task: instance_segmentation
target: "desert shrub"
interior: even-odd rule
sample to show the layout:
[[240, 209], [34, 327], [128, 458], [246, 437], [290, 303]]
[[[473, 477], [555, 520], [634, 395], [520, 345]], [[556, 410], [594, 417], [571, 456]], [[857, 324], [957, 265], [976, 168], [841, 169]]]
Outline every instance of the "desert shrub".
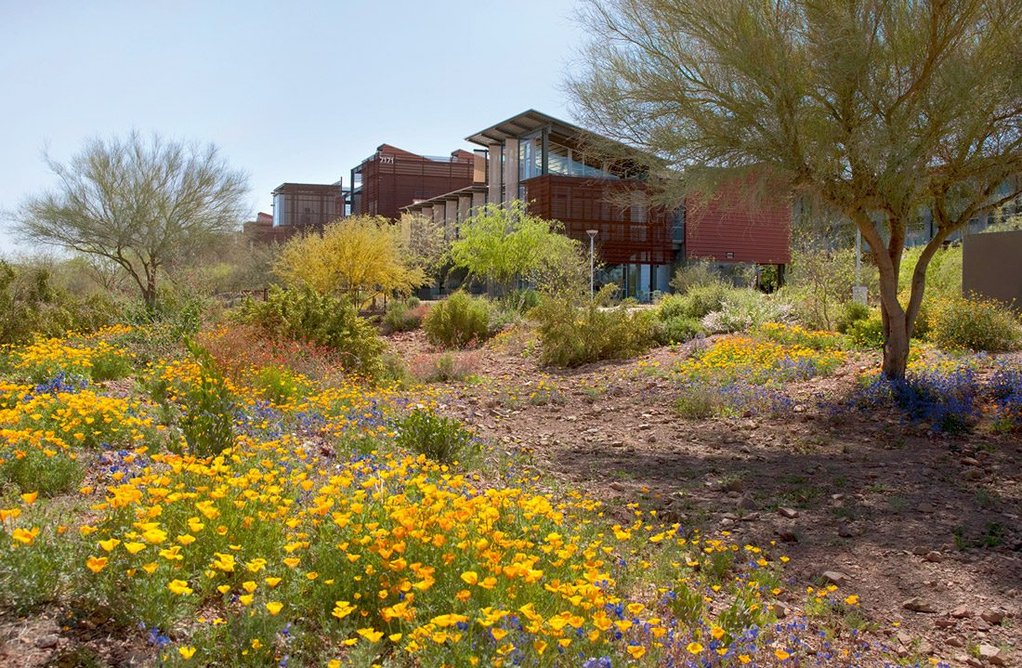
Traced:
[[274, 404], [281, 405], [300, 399], [309, 393], [311, 386], [309, 381], [286, 367], [272, 366], [267, 366], [256, 372], [252, 377], [252, 384], [264, 399]]
[[86, 297], [77, 297], [54, 285], [50, 270], [41, 267], [15, 266], [0, 260], [0, 344], [22, 343], [37, 337], [60, 337], [70, 331], [85, 333], [92, 332], [115, 321], [118, 315], [117, 307], [107, 295], [97, 294]]
[[734, 289], [719, 283], [714, 283], [709, 285], [695, 286], [689, 289], [687, 293], [667, 296], [658, 304], [657, 312], [660, 319], [666, 321], [679, 316], [687, 318], [701, 319], [710, 313], [720, 309], [723, 302]]
[[199, 457], [215, 456], [233, 444], [233, 420], [235, 401], [220, 370], [212, 356], [194, 342], [188, 341], [186, 345], [200, 368], [197, 382], [189, 384], [184, 397], [184, 410], [181, 421], [182, 432], [192, 454]]
[[398, 435], [396, 441], [398, 446], [426, 456], [435, 461], [443, 463], [451, 463], [466, 455], [474, 441], [472, 433], [468, 430], [456, 419], [443, 417], [425, 408], [416, 408], [397, 423]]
[[846, 329], [846, 333], [853, 345], [861, 348], [874, 349], [879, 349], [883, 347], [885, 340], [884, 326], [879, 311], [874, 311], [866, 318], [853, 321]]
[[462, 348], [474, 343], [481, 342], [488, 338], [490, 331], [490, 306], [484, 299], [472, 297], [463, 292], [456, 292], [445, 300], [433, 306], [423, 321], [423, 327], [430, 343], [449, 348]]
[[703, 329], [698, 319], [681, 316], [676, 316], [664, 321], [660, 321], [656, 336], [658, 343], [665, 344], [683, 343], [691, 340], [703, 333]]
[[540, 300], [540, 293], [532, 289], [523, 289], [511, 291], [501, 297], [499, 302], [502, 308], [512, 310], [523, 315], [527, 313], [538, 305]]
[[92, 360], [91, 377], [94, 382], [100, 382], [120, 379], [130, 376], [134, 370], [131, 358], [126, 355], [121, 350], [107, 349], [94, 356]]
[[943, 350], [960, 350], [964, 349], [993, 352], [1013, 350], [1019, 347], [1022, 337], [1020, 326], [1011, 311], [994, 301], [977, 298], [945, 297], [932, 303], [927, 319], [929, 326], [928, 339]]
[[532, 314], [539, 324], [538, 328], [541, 344], [541, 361], [554, 366], [571, 367], [600, 360], [628, 358], [642, 353], [654, 343], [655, 314], [650, 311], [629, 311], [626, 307], [606, 308], [600, 306], [612, 293], [614, 286], [606, 286], [594, 300], [581, 308], [568, 299], [550, 297], [544, 298]]
[[761, 325], [758, 330], [761, 336], [769, 340], [786, 345], [800, 346], [816, 350], [828, 350], [841, 348], [843, 338], [833, 332], [820, 330], [809, 330], [798, 325], [791, 325], [773, 322], [769, 322]]
[[452, 352], [448, 351], [438, 355], [429, 354], [417, 356], [410, 361], [409, 365], [412, 376], [418, 380], [426, 382], [443, 382], [462, 381], [473, 375], [478, 365], [478, 356], [473, 352]]
[[215, 359], [219, 368], [233, 381], [240, 384], [247, 382], [251, 369], [275, 366], [289, 369], [306, 377], [319, 381], [329, 381], [343, 369], [341, 357], [335, 350], [323, 345], [301, 340], [270, 338], [259, 326], [240, 323], [201, 332], [196, 339]]
[[722, 278], [711, 263], [697, 260], [689, 262], [677, 269], [670, 283], [672, 289], [679, 293], [684, 294], [697, 287], [709, 287], [722, 284]]
[[381, 372], [381, 354], [385, 346], [373, 327], [356, 313], [354, 306], [331, 296], [320, 294], [309, 288], [298, 288], [286, 291], [272, 286], [265, 301], [248, 300], [242, 305], [239, 316], [242, 320], [259, 326], [272, 336], [279, 339], [301, 340], [329, 347], [336, 352], [342, 365], [349, 370], [370, 377], [377, 377]]
[[868, 306], [859, 302], [850, 300], [843, 303], [840, 311], [835, 320], [835, 330], [841, 333], [848, 333], [848, 329], [855, 323], [869, 318], [870, 314], [870, 310]]
[[[827, 249], [819, 247], [822, 239], [796, 240], [787, 285], [780, 291], [794, 306], [794, 314], [801, 323], [807, 327], [817, 329], [837, 329], [838, 321], [843, 313], [843, 307], [852, 295], [852, 288], [856, 285], [855, 258], [854, 248]], [[869, 294], [877, 296], [879, 289], [878, 273], [867, 254], [862, 263], [862, 284], [866, 286]]]
[[20, 455], [0, 458], [0, 481], [6, 480], [18, 487], [21, 492], [38, 492], [44, 496], [51, 497], [77, 488], [84, 476], [84, 468], [78, 460], [65, 452], [48, 451], [38, 448], [29, 447], [21, 450]]
[[384, 334], [413, 331], [421, 326], [428, 309], [420, 304], [416, 298], [414, 305], [410, 299], [405, 301], [395, 300], [390, 303], [383, 317], [381, 324]]
[[782, 322], [790, 319], [791, 305], [775, 297], [765, 295], [753, 289], [738, 289], [730, 291], [722, 301], [720, 308], [703, 317], [701, 324], [708, 333], [727, 333], [752, 330], [767, 322]]

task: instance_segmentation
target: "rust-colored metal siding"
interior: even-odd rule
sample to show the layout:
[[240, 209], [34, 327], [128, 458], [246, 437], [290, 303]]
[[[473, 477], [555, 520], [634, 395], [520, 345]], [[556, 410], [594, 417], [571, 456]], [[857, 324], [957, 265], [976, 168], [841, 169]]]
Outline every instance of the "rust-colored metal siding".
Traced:
[[649, 264], [671, 264], [674, 254], [670, 233], [673, 216], [670, 211], [661, 207], [649, 207], [647, 186], [640, 181], [626, 180], [596, 179], [547, 174], [523, 181], [529, 211], [537, 216], [562, 222], [569, 237], [589, 243], [588, 229], [598, 230], [596, 242], [601, 259], [608, 264], [644, 263]]
[[763, 264], [788, 264], [791, 260], [791, 206], [786, 202], [770, 200], [753, 203], [744, 201], [736, 186], [724, 189], [709, 201], [686, 199], [685, 216], [685, 251], [688, 258], [705, 258], [725, 262], [739, 262]]
[[362, 163], [360, 168], [362, 183], [361, 191], [354, 199], [353, 214], [379, 215], [392, 219], [400, 218], [400, 209], [415, 202], [451, 192], [471, 185], [473, 181], [474, 156], [461, 150], [449, 159], [434, 160], [383, 144], [376, 154]]

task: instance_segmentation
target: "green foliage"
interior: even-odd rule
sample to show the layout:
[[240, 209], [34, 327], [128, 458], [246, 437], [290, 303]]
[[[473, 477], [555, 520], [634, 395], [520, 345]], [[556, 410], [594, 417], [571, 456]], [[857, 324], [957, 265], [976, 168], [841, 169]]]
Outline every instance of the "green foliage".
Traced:
[[119, 351], [115, 350], [108, 350], [93, 356], [90, 373], [91, 379], [95, 382], [101, 382], [129, 377], [133, 371], [132, 359]]
[[45, 337], [60, 337], [71, 331], [84, 333], [94, 331], [114, 321], [117, 314], [115, 306], [108, 297], [98, 294], [83, 298], [76, 297], [54, 285], [50, 271], [46, 267], [14, 266], [0, 259], [0, 344], [25, 343], [37, 335]]
[[190, 384], [184, 395], [184, 412], [181, 419], [181, 428], [191, 453], [199, 457], [215, 456], [233, 445], [233, 419], [235, 400], [228, 388], [224, 377], [210, 354], [192, 341], [186, 341], [186, 346], [198, 364], [200, 372], [197, 384]]
[[304, 378], [285, 367], [273, 365], [262, 368], [252, 377], [252, 384], [266, 400], [278, 405], [286, 404], [306, 396], [310, 390], [311, 384]]
[[[782, 291], [786, 299], [793, 301], [795, 317], [808, 328], [837, 330], [845, 313], [845, 307], [852, 295], [852, 288], [856, 285], [854, 248], [828, 249], [819, 247], [823, 239], [803, 240], [793, 252], [793, 257], [787, 285]], [[866, 286], [869, 294], [878, 295], [879, 278], [876, 267], [870, 262], [868, 257], [864, 257], [862, 264], [862, 284]]]
[[782, 322], [790, 319], [791, 306], [774, 295], [769, 296], [752, 289], [734, 289], [729, 291], [720, 306], [719, 310], [714, 311], [703, 318], [702, 325], [705, 330], [712, 333], [721, 333], [749, 331], [769, 322]]
[[712, 312], [720, 310], [723, 302], [734, 290], [720, 282], [691, 287], [685, 294], [668, 295], [658, 304], [658, 317], [662, 320], [666, 321], [676, 317], [682, 317], [696, 319], [701, 319]]
[[722, 283], [722, 278], [710, 262], [696, 260], [679, 267], [675, 272], [669, 285], [678, 293], [684, 294], [693, 288], [714, 286]]
[[870, 310], [868, 306], [859, 302], [849, 300], [843, 303], [841, 310], [836, 319], [835, 326], [836, 331], [843, 333], [847, 333], [850, 327], [855, 323], [869, 318], [870, 314]]
[[683, 343], [694, 339], [704, 331], [700, 322], [698, 319], [681, 316], [675, 316], [665, 321], [661, 321], [660, 326], [657, 331], [657, 338], [658, 342], [666, 344]]
[[38, 492], [44, 496], [51, 497], [75, 489], [84, 478], [84, 467], [74, 458], [61, 451], [49, 457], [42, 450], [35, 448], [26, 448], [22, 457], [11, 457], [0, 461], [0, 481], [6, 480], [17, 486], [21, 492]]
[[428, 309], [420, 304], [418, 299], [410, 300], [395, 300], [389, 303], [381, 323], [383, 333], [403, 332], [414, 331], [421, 326]]
[[611, 296], [615, 286], [605, 286], [594, 300], [581, 307], [569, 299], [556, 297], [545, 297], [531, 314], [538, 321], [541, 344], [541, 359], [544, 364], [563, 367], [571, 367], [600, 360], [628, 358], [642, 353], [654, 343], [656, 315], [649, 311], [630, 312], [626, 307], [607, 308], [601, 307]]
[[443, 417], [425, 408], [416, 408], [398, 422], [397, 445], [416, 453], [423, 454], [436, 461], [449, 464], [466, 455], [473, 442], [473, 435], [456, 419]]
[[504, 206], [487, 205], [460, 225], [458, 240], [452, 244], [450, 254], [455, 266], [467, 269], [472, 276], [493, 282], [503, 287], [510, 287], [515, 279], [536, 280], [540, 283], [553, 287], [560, 282], [555, 278], [543, 279], [544, 275], [558, 276], [565, 268], [574, 269], [572, 273], [579, 274], [580, 258], [580, 244], [562, 234], [558, 224], [528, 214], [524, 203], [516, 200]]
[[490, 335], [490, 306], [486, 300], [472, 297], [464, 292], [456, 292], [443, 301], [433, 306], [423, 321], [423, 327], [430, 343], [449, 348], [461, 348], [484, 341]]
[[307, 286], [286, 291], [274, 286], [270, 288], [266, 301], [249, 300], [242, 305], [240, 312], [241, 319], [262, 328], [274, 338], [301, 340], [330, 347], [340, 354], [341, 361], [346, 369], [373, 378], [378, 377], [382, 372], [381, 354], [385, 346], [373, 327], [358, 315], [354, 307], [332, 296], [318, 293]]
[[682, 393], [675, 402], [675, 410], [682, 417], [688, 419], [705, 419], [716, 415], [721, 411], [722, 405], [719, 388], [709, 383], [693, 383], [686, 385]]
[[1016, 350], [1022, 342], [1022, 329], [1010, 310], [992, 300], [958, 297], [941, 299], [933, 303], [928, 318], [929, 329], [928, 339], [944, 350], [967, 350], [994, 352]]
[[885, 340], [884, 326], [879, 312], [873, 311], [867, 318], [854, 321], [846, 328], [846, 333], [853, 344], [861, 348], [878, 349], [883, 347]]
[[[963, 255], [962, 247], [958, 245], [937, 250], [930, 261], [926, 273], [924, 299], [930, 299], [962, 297]], [[899, 285], [907, 289], [911, 282], [912, 274], [924, 247], [905, 248], [900, 269]], [[908, 302], [906, 297], [903, 302]]]

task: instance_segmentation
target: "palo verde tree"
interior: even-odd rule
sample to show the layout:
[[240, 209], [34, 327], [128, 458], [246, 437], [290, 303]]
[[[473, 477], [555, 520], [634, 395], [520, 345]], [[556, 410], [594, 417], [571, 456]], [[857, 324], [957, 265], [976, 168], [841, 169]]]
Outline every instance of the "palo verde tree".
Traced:
[[[905, 376], [910, 336], [921, 305], [928, 263], [941, 244], [970, 220], [1017, 197], [1022, 191], [1022, 44], [1018, 41], [1022, 16], [1013, 0], [590, 0], [583, 15], [592, 36], [584, 70], [569, 83], [583, 120], [603, 133], [654, 155], [683, 174], [687, 188], [704, 191], [711, 181], [776, 178], [794, 194], [827, 205], [855, 223], [872, 250], [880, 276], [879, 292], [886, 337], [883, 371], [891, 379]], [[915, 261], [906, 302], [899, 301], [899, 272], [908, 228], [928, 209], [936, 232]]]
[[46, 157], [46, 162], [59, 181], [52, 190], [27, 200], [15, 216], [19, 232], [28, 240], [54, 245], [114, 263], [129, 275], [149, 308], [156, 307], [160, 275], [195, 253], [212, 238], [235, 230], [242, 219], [244, 200], [248, 190], [246, 174], [230, 168], [216, 147], [164, 140], [155, 134], [147, 137], [135, 132], [122, 139], [93, 139], [66, 164]]
[[454, 265], [468, 270], [471, 275], [491, 282], [506, 290], [511, 289], [515, 280], [522, 279], [536, 283], [542, 289], [554, 289], [558, 287], [543, 279], [557, 281], [558, 267], [578, 264], [580, 242], [563, 235], [561, 224], [529, 214], [523, 201], [516, 200], [504, 205], [489, 204], [483, 207], [461, 224], [458, 239], [451, 244], [450, 255]]
[[407, 259], [400, 228], [385, 218], [378, 216], [356, 216], [340, 219], [327, 225], [321, 234], [314, 233], [292, 239], [285, 244], [274, 266], [274, 272], [288, 283], [294, 285], [305, 285], [322, 294], [332, 294], [349, 299], [357, 306], [378, 294], [388, 295], [392, 293], [406, 294], [427, 282], [425, 274], [420, 268], [411, 266]]

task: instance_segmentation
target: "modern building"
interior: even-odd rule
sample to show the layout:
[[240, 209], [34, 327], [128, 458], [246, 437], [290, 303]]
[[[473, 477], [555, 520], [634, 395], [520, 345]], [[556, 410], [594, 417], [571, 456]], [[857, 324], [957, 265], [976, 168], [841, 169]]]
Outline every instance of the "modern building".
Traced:
[[451, 153], [449, 157], [435, 157], [416, 154], [387, 144], [381, 144], [376, 152], [351, 171], [352, 187], [350, 201], [351, 215], [378, 215], [393, 219], [399, 218], [403, 207], [418, 201], [471, 186], [485, 180], [484, 164], [485, 158], [464, 150], [458, 150]]
[[329, 223], [345, 215], [345, 199], [341, 180], [331, 184], [283, 183], [272, 191], [273, 199], [273, 228], [282, 228], [291, 232], [311, 229], [320, 230]]
[[456, 236], [458, 225], [478, 205], [523, 199], [533, 214], [562, 222], [568, 235], [588, 244], [590, 231], [595, 231], [595, 243], [604, 267], [598, 283], [619, 283], [625, 296], [646, 300], [655, 292], [667, 292], [674, 268], [688, 259], [710, 259], [722, 263], [744, 263], [778, 265], [781, 270], [790, 262], [791, 210], [787, 200], [755, 204], [742, 197], [738, 184], [706, 202], [692, 200], [680, 203], [676, 209], [653, 204], [643, 170], [629, 161], [607, 161], [596, 147], [608, 141], [588, 131], [535, 110], [529, 110], [468, 136], [467, 140], [484, 148], [477, 152], [477, 169], [484, 166], [486, 179], [403, 206], [405, 211], [444, 221], [450, 233]]

